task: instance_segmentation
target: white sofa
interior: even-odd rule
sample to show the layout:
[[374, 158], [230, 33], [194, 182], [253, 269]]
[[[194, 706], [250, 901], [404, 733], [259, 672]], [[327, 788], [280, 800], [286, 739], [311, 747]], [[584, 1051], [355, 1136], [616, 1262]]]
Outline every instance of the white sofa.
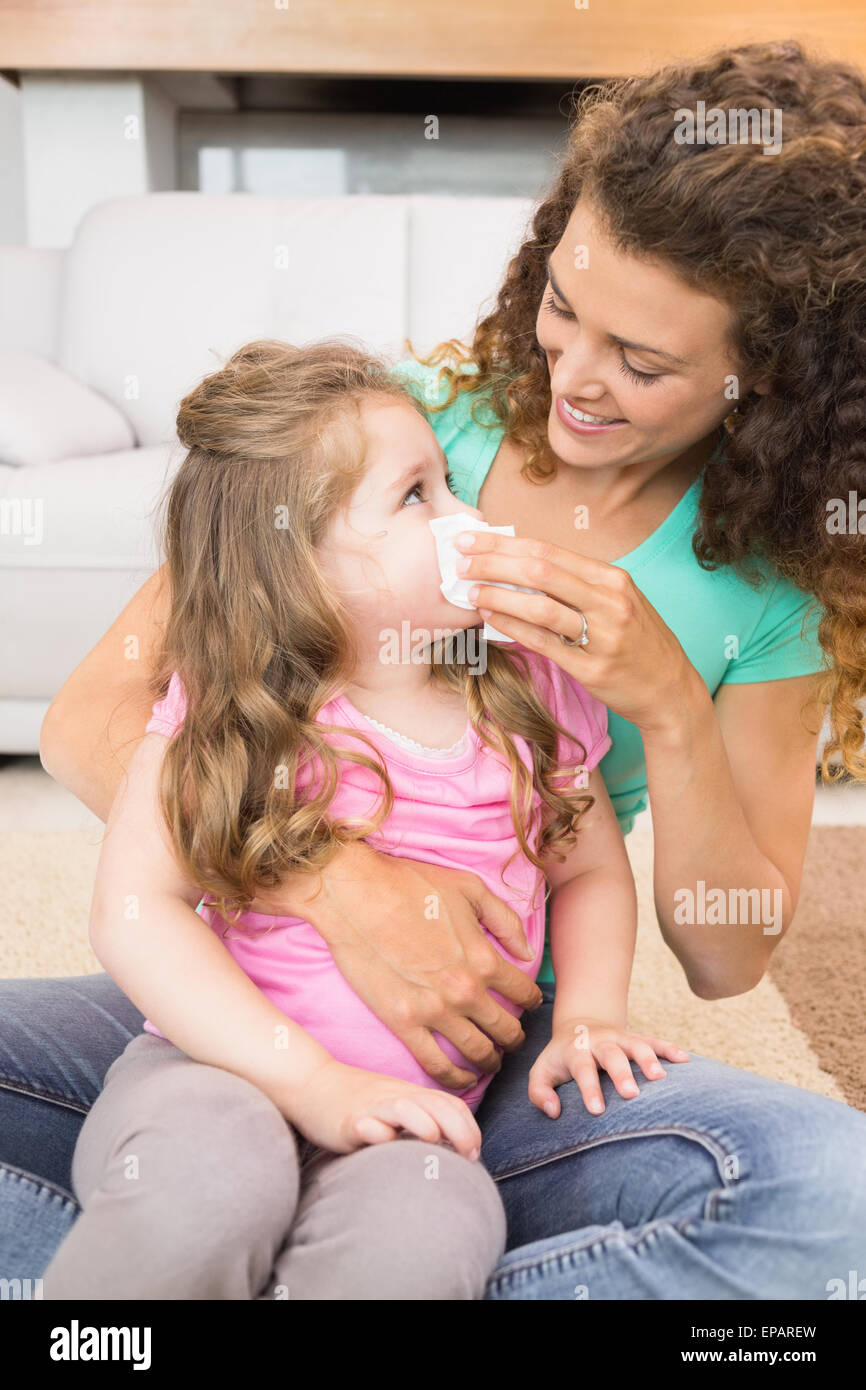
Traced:
[[470, 332], [482, 303], [495, 293], [507, 260], [519, 243], [533, 205], [523, 199], [367, 196], [304, 198], [166, 193], [103, 202], [84, 218], [68, 251], [0, 247], [0, 753], [36, 753], [42, 718], [53, 695], [159, 561], [154, 535], [154, 507], [182, 453], [173, 432], [177, 403], [193, 384], [246, 340], [273, 336], [298, 343], [331, 334], [352, 334], [397, 358], [407, 335], [418, 350]]

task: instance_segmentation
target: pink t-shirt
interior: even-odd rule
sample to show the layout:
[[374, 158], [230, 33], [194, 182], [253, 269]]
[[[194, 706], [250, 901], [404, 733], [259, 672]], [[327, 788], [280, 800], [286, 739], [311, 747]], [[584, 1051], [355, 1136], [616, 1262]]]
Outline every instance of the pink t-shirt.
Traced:
[[[469, 724], [454, 752], [442, 757], [403, 748], [373, 726], [343, 695], [324, 705], [316, 717], [318, 723], [343, 725], [363, 732], [381, 754], [395, 792], [392, 810], [368, 844], [393, 854], [475, 872], [494, 893], [519, 913], [534, 956], [531, 962], [517, 959], [487, 932], [497, 950], [535, 980], [543, 954], [545, 930], [544, 884], [541, 873], [519, 852], [501, 879], [501, 871], [518, 845], [509, 804], [511, 774], [502, 756], [486, 747]], [[280, 1011], [303, 1027], [338, 1061], [429, 1087], [437, 1086], [403, 1044], [367, 1006], [340, 974], [323, 938], [307, 920], [245, 912], [231, 925], [205, 902], [198, 909], [244, 971]], [[527, 658], [537, 692], [572, 738], [560, 740], [559, 757], [593, 769], [610, 746], [606, 708], [552, 662], [515, 643]], [[340, 762], [341, 781], [329, 812], [332, 816], [367, 816], [376, 809], [382, 784], [377, 775], [344, 759]], [[186, 702], [181, 678], [174, 672], [165, 698], [156, 703], [146, 730], [171, 737], [184, 721]], [[436, 1033], [436, 1040], [449, 1057], [479, 1078], [460, 1095], [475, 1110], [491, 1078], [483, 1074], [446, 1039]], [[368, 744], [351, 734], [328, 734], [331, 744], [370, 753]], [[436, 901], [418, 903], [419, 925], [436, 914]], [[513, 736], [520, 757], [531, 771], [531, 755], [524, 738]], [[508, 1013], [520, 1015], [519, 1005], [491, 991]], [[143, 1027], [152, 1034], [164, 1036], [148, 1019]], [[541, 799], [533, 792], [534, 817]]]

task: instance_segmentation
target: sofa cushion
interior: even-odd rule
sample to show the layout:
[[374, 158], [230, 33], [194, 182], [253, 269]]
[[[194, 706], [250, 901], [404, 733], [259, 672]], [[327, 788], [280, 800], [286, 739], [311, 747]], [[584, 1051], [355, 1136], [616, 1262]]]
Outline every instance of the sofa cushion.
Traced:
[[130, 424], [115, 405], [55, 365], [31, 353], [0, 348], [0, 463], [19, 467], [54, 463], [84, 454], [96, 455], [133, 448], [136, 441]]
[[67, 255], [58, 359], [61, 365], [117, 404], [132, 422], [141, 445], [158, 444], [173, 437], [178, 403], [203, 375], [215, 371], [236, 348], [255, 338], [272, 337], [300, 344], [323, 336], [350, 335], [399, 355], [407, 322], [407, 200], [380, 195], [308, 198], [169, 192], [101, 202], [84, 215]]

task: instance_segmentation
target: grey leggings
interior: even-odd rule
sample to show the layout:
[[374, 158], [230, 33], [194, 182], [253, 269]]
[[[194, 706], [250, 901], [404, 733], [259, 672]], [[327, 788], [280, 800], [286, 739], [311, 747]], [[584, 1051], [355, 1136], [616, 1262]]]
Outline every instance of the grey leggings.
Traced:
[[43, 1275], [45, 1299], [481, 1300], [486, 1282], [505, 1247], [506, 1218], [495, 1184], [481, 1162], [471, 1162], [444, 1144], [432, 1144], [407, 1136], [340, 1156], [318, 1148], [298, 1134], [269, 1098], [253, 1084], [222, 1069], [198, 1063], [164, 1039], [145, 1032], [133, 1039], [107, 1072], [104, 1085], [81, 1130], [73, 1158], [72, 1181], [82, 1212]]

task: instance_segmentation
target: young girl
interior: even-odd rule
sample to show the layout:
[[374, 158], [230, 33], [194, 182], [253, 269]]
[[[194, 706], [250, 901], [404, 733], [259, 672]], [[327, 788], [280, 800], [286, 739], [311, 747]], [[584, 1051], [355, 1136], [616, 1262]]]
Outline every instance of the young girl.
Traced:
[[[650, 1078], [664, 1075], [656, 1056], [687, 1060], [679, 1048], [627, 1032], [626, 1003], [636, 924], [635, 889], [621, 834], [595, 765], [610, 746], [605, 708], [550, 662], [525, 648], [481, 645], [482, 662], [459, 661], [443, 633], [478, 626], [478, 615], [444, 600], [430, 520], [467, 509], [450, 492], [446, 461], [419, 405], [376, 358], [339, 342], [303, 349], [264, 340], [241, 349], [181, 402], [177, 432], [188, 452], [170, 487], [165, 543], [172, 598], [153, 715], [111, 813], [97, 872], [90, 937], [99, 959], [149, 1019], [111, 1068], [81, 1131], [71, 1173], [81, 1215], [44, 1275], [45, 1297], [104, 1299], [477, 1299], [505, 1246], [505, 1220], [495, 1185], [479, 1160], [481, 1135], [473, 1114], [499, 1062], [495, 1050], [470, 1058], [436, 1035], [468, 1082], [459, 1096], [443, 1090], [347, 984], [323, 940], [307, 920], [270, 913], [286, 875], [316, 876], [341, 844], [362, 837], [396, 855], [472, 872], [520, 913], [527, 942], [496, 946], [533, 981], [544, 950], [546, 878], [557, 989], [553, 1038], [531, 1073], [529, 1100], [552, 1117], [560, 1113], [555, 1087], [573, 1078], [587, 1097], [597, 1086], [597, 1062], [607, 1067], [622, 1095], [636, 1094], [627, 1057]], [[438, 915], [436, 894], [418, 900], [419, 918]], [[409, 631], [412, 645], [395, 659], [394, 636]]]

